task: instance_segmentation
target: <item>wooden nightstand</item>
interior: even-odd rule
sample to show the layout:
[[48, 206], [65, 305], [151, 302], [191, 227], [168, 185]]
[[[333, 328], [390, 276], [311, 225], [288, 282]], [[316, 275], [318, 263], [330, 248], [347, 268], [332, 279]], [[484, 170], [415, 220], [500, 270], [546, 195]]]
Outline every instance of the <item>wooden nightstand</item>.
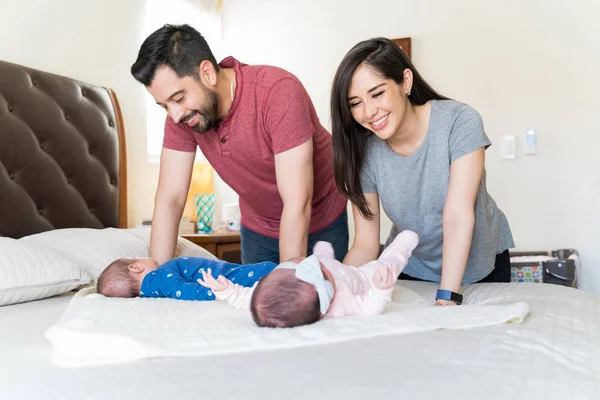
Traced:
[[187, 234], [179, 235], [197, 245], [202, 247], [218, 258], [233, 263], [241, 263], [241, 245], [240, 232], [229, 231], [225, 232], [218, 232], [210, 234]]

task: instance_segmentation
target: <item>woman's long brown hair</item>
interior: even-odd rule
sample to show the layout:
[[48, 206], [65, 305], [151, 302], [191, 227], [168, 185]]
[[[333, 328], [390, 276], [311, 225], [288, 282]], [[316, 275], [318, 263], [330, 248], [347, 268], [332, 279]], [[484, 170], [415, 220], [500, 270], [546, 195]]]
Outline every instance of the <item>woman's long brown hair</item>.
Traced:
[[340, 64], [334, 78], [331, 95], [331, 108], [334, 172], [337, 187], [344, 196], [357, 206], [362, 216], [368, 219], [373, 219], [373, 213], [369, 210], [366, 199], [362, 191], [360, 176], [365, 156], [368, 138], [372, 133], [355, 121], [352, 116], [348, 100], [348, 94], [354, 72], [363, 63], [371, 67], [385, 78], [394, 80], [399, 85], [403, 83], [405, 69], [410, 69], [413, 74], [413, 83], [409, 100], [413, 105], [422, 105], [433, 99], [448, 99], [432, 89], [420, 75], [400, 47], [390, 40], [385, 38], [375, 38], [358, 43], [348, 52]]

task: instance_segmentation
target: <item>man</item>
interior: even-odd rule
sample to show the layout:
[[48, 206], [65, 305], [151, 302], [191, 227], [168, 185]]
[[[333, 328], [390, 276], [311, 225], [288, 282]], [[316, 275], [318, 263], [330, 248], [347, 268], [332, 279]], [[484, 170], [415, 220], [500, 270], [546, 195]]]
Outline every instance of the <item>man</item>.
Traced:
[[320, 240], [332, 242], [339, 261], [343, 259], [348, 247], [348, 231], [345, 199], [337, 190], [333, 174], [331, 136], [321, 124], [308, 94], [297, 78], [287, 71], [272, 66], [248, 66], [229, 56], [218, 64], [203, 36], [189, 25], [165, 25], [150, 35], [141, 46], [137, 60], [131, 68], [132, 75], [144, 85], [157, 102], [167, 113], [158, 187], [152, 226], [150, 255], [160, 264], [173, 257], [179, 223], [188, 193], [196, 147], [197, 145], [218, 174], [239, 196], [242, 226], [241, 231], [242, 262], [247, 263], [266, 261], [278, 262], [310, 254], [313, 244]]

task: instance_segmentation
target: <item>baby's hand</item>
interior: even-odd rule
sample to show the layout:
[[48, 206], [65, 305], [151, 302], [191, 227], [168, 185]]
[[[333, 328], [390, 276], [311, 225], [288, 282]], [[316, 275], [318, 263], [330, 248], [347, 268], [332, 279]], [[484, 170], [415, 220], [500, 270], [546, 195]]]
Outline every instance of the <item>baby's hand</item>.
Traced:
[[212, 276], [210, 267], [206, 272], [201, 270], [202, 278], [204, 279], [198, 279], [197, 282], [201, 285], [208, 288], [212, 289], [214, 291], [219, 292], [227, 290], [232, 283], [231, 281], [226, 278], [220, 274], [216, 280]]
[[391, 267], [386, 266], [382, 266], [377, 269], [373, 277], [373, 282], [374, 286], [378, 288], [383, 290], [392, 288], [395, 284], [397, 280], [397, 275], [396, 277]]

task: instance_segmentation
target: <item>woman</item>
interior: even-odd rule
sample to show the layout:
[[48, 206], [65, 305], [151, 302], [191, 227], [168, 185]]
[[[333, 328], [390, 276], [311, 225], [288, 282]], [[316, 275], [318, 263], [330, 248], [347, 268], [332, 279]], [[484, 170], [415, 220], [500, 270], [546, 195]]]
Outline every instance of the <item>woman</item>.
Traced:
[[468, 105], [442, 97], [427, 84], [397, 45], [388, 39], [376, 38], [359, 43], [350, 50], [339, 66], [334, 79], [331, 103], [335, 177], [339, 189], [353, 204], [355, 227], [354, 243], [344, 260], [344, 264], [361, 265], [378, 257], [380, 234], [379, 201], [393, 224], [388, 241], [404, 229], [419, 233], [420, 242], [400, 278], [441, 282], [435, 305], [459, 305], [463, 297], [458, 293], [462, 284], [481, 282], [510, 282], [510, 263], [508, 249], [515, 246], [506, 217], [487, 192], [484, 164], [486, 148], [492, 144], [484, 132], [482, 120], [478, 113]]

